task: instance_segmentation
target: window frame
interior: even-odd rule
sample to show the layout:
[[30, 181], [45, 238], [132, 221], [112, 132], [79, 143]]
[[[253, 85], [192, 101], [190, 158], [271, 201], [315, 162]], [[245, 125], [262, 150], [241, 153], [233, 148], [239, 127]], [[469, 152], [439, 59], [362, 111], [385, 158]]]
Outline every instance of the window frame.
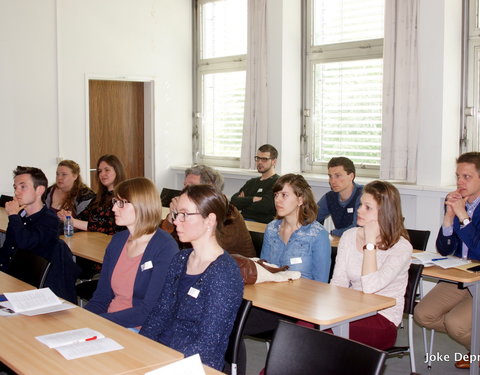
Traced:
[[198, 164], [203, 164], [215, 166], [240, 168], [240, 157], [212, 156], [203, 154], [204, 146], [203, 142], [204, 130], [202, 120], [203, 96], [202, 94], [203, 88], [202, 84], [204, 75], [209, 74], [232, 72], [241, 71], [246, 71], [246, 65], [247, 53], [240, 55], [235, 55], [201, 59], [203, 46], [202, 41], [201, 5], [216, 1], [218, 0], [194, 0], [194, 7], [193, 38], [194, 42], [193, 51], [193, 80], [194, 84], [193, 91], [193, 120], [192, 143], [193, 163]]
[[[326, 174], [328, 171], [327, 162], [315, 162], [313, 158], [315, 147], [315, 131], [312, 116], [314, 96], [314, 85], [313, 78], [315, 65], [319, 63], [353, 61], [383, 58], [383, 50], [384, 38], [344, 42], [319, 46], [312, 46], [314, 36], [313, 21], [313, 0], [303, 0], [302, 25], [303, 43], [302, 64], [302, 89], [303, 95], [302, 142], [301, 146], [304, 153], [301, 158], [302, 162], [301, 168], [303, 172]], [[366, 177], [379, 177], [380, 166], [360, 164], [356, 163], [356, 175]]]

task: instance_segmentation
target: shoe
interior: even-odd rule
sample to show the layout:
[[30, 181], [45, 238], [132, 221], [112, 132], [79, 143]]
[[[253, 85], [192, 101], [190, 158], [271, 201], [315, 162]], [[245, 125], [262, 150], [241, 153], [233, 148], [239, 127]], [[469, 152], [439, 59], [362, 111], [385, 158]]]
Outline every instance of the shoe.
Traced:
[[[455, 362], [455, 367], [461, 369], [469, 369], [470, 367], [470, 362], [466, 360], [462, 359], [460, 360]], [[470, 353], [468, 353], [468, 356], [470, 356]], [[480, 366], [480, 363], [479, 364]]]

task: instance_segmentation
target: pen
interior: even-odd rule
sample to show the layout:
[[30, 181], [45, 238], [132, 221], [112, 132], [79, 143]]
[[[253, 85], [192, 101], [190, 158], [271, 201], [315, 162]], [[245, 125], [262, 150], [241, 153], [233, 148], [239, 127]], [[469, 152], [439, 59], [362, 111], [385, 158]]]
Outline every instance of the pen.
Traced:
[[438, 261], [448, 259], [448, 257], [443, 257], [441, 258], [434, 258], [430, 260], [432, 261]]
[[90, 341], [98, 339], [97, 338], [97, 336], [93, 336], [89, 338], [84, 339], [86, 340], [84, 341]]

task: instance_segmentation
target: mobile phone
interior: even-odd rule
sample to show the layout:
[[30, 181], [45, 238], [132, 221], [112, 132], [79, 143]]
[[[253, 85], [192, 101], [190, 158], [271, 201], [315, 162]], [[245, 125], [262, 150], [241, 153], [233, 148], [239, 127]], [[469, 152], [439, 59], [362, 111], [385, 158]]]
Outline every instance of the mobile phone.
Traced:
[[480, 265], [478, 265], [471, 267], [467, 268], [467, 270], [475, 272], [480, 272]]

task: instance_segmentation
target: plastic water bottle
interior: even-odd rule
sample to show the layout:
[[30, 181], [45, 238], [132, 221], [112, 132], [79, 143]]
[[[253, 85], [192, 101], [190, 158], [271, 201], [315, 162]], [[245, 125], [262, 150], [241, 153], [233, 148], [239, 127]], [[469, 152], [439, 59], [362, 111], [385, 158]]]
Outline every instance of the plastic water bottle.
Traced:
[[74, 228], [73, 223], [71, 216], [66, 216], [64, 223], [64, 234], [66, 237], [70, 237], [73, 236], [74, 232]]

